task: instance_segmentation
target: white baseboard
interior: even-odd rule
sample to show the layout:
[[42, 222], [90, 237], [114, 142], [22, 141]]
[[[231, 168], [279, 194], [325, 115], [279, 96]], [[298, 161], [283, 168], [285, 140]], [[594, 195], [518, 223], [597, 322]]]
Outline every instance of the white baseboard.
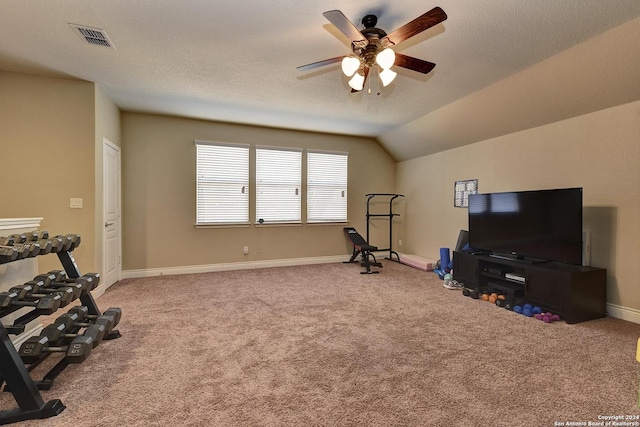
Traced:
[[92, 295], [94, 299], [97, 299], [104, 294], [107, 288], [104, 284], [100, 284], [99, 286], [91, 291], [91, 295]]
[[334, 255], [336, 256], [314, 257], [286, 259], [242, 262], [186, 266], [148, 269], [126, 270], [122, 272], [122, 279], [134, 278], [151, 277], [165, 275], [174, 275], [226, 271], [264, 268], [303, 265], [343, 262], [349, 259], [349, 255]]
[[635, 323], [640, 324], [640, 310], [633, 309], [613, 304], [607, 303], [606, 308], [607, 314], [611, 317], [617, 318], [622, 320], [629, 321]]

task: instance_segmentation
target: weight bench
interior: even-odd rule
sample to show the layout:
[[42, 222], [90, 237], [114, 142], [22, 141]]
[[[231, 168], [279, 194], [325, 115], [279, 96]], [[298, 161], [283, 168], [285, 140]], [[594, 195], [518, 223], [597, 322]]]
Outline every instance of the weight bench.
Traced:
[[353, 253], [349, 261], [345, 261], [344, 263], [353, 263], [358, 255], [361, 255], [361, 266], [367, 270], [361, 272], [361, 274], [376, 274], [380, 271], [372, 271], [370, 267], [373, 266], [383, 268], [382, 264], [376, 260], [375, 256], [372, 252], [378, 250], [377, 246], [369, 245], [361, 235], [352, 227], [344, 227], [344, 233], [350, 243], [353, 247]]

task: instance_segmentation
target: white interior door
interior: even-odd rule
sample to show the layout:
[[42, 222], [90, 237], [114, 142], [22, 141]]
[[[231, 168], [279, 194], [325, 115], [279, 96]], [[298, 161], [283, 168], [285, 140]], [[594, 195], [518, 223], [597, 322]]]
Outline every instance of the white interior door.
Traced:
[[121, 155], [120, 148], [115, 145], [106, 139], [103, 139], [103, 216], [104, 220], [103, 237], [103, 266], [102, 281], [105, 289], [121, 279]]

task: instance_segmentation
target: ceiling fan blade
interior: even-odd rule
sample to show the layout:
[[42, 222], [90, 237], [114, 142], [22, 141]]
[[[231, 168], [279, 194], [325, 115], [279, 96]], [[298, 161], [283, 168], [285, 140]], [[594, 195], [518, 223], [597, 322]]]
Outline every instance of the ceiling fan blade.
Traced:
[[[363, 89], [365, 88], [367, 81], [368, 76], [370, 69], [371, 68], [367, 67], [365, 68], [364, 69], [364, 74]], [[361, 92], [361, 90], [356, 90], [352, 88], [350, 93]]]
[[365, 41], [368, 45], [368, 41], [366, 38], [346, 16], [339, 10], [332, 10], [323, 13], [323, 16], [328, 20], [344, 34], [352, 42]]
[[436, 7], [387, 35], [387, 37], [392, 43], [396, 45], [407, 39], [428, 29], [447, 19], [446, 13], [439, 7]]
[[340, 57], [336, 57], [316, 62], [300, 66], [299, 65], [296, 69], [300, 71], [306, 71], [310, 70], [335, 63], [339, 62], [346, 56], [338, 56]]
[[397, 53], [396, 52], [395, 57], [395, 61], [394, 65], [405, 68], [425, 74], [429, 73], [437, 65], [434, 63], [426, 61], [413, 57]]

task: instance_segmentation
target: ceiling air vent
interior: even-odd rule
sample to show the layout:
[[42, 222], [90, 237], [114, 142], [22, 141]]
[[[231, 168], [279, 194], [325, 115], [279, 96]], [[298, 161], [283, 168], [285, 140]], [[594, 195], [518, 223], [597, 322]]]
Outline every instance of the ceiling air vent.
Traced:
[[88, 27], [75, 24], [69, 24], [76, 32], [80, 37], [88, 43], [101, 46], [113, 48], [115, 49], [115, 47], [107, 35], [105, 31], [101, 29]]

